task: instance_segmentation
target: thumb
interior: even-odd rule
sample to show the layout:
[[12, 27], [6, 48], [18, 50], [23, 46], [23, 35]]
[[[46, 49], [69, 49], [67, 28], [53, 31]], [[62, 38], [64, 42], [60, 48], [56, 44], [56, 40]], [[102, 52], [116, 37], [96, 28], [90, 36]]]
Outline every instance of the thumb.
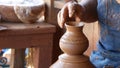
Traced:
[[61, 27], [59, 28], [63, 28], [65, 21], [61, 12], [62, 11], [60, 11], [57, 16], [58, 25]]
[[75, 21], [80, 22], [81, 20], [76, 14], [75, 17]]

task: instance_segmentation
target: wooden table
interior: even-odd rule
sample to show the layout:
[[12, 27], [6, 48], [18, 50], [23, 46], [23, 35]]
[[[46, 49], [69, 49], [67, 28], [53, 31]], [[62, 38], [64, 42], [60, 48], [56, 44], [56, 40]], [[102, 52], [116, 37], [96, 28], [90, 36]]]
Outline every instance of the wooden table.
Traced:
[[40, 23], [30, 24], [16, 23], [12, 23], [6, 22], [8, 23], [2, 22], [4, 23], [0, 23], [0, 26], [3, 26], [8, 28], [4, 30], [0, 30], [0, 48], [13, 48], [17, 51], [14, 54], [13, 61], [15, 61], [10, 63], [12, 63], [11, 68], [23, 68], [24, 66], [24, 56], [26, 55], [23, 55], [24, 53], [25, 48], [34, 47], [36, 48], [36, 51], [34, 53], [34, 58], [33, 60], [35, 68], [47, 68], [51, 65], [52, 55], [53, 40], [53, 36], [55, 32], [55, 26], [45, 23]]

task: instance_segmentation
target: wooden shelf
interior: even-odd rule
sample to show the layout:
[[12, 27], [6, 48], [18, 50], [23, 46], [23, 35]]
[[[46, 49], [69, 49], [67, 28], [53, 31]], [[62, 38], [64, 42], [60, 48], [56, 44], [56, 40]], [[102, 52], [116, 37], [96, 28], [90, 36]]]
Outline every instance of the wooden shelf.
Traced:
[[52, 40], [51, 42], [51, 40], [53, 37], [53, 35], [55, 32], [56, 31], [55, 26], [47, 23], [39, 23], [31, 24], [15, 23], [0, 23], [0, 26], [3, 26], [7, 28], [6, 30], [1, 30], [0, 33], [0, 46], [1, 44], [0, 48], [24, 48], [38, 46], [42, 46], [46, 45], [47, 46], [48, 44], [48, 47], [50, 43], [54, 41]]
[[8, 36], [13, 35], [21, 35], [22, 34], [23, 35], [28, 34], [32, 34], [45, 33], [50, 33], [55, 32], [55, 26], [44, 22], [31, 24], [18, 23], [14, 23], [6, 22], [8, 23], [3, 22], [1, 24], [0, 22], [0, 26], [6, 27], [6, 29], [4, 30], [0, 30], [0, 36], [10, 35]]

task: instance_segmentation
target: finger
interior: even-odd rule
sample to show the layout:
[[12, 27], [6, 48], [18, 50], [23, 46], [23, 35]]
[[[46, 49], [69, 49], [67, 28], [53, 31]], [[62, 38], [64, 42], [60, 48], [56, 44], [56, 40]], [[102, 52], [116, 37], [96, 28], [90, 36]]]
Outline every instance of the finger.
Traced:
[[69, 17], [72, 17], [75, 11], [73, 5], [74, 4], [70, 4], [68, 5]]
[[60, 26], [61, 18], [60, 16], [61, 12], [59, 12], [57, 16], [57, 21], [59, 26]]
[[57, 18], [58, 22], [58, 25], [62, 28], [63, 28], [66, 21], [64, 18], [64, 16], [62, 12], [60, 11], [58, 14]]
[[75, 21], [80, 22], [81, 20], [78, 15], [75, 15]]
[[72, 2], [68, 3], [68, 7], [69, 17], [70, 17], [74, 16], [75, 12], [75, 6], [76, 2], [74, 2], [70, 3]]
[[66, 6], [64, 7], [63, 8], [61, 11], [60, 15], [61, 19], [61, 23], [60, 24], [62, 28], [63, 28], [66, 21], [67, 21], [68, 15], [68, 10]]
[[83, 14], [85, 10], [85, 8], [79, 5], [76, 5], [76, 10], [77, 8], [76, 12], [75, 17], [76, 15], [76, 21], [81, 21], [81, 20], [83, 16]]
[[58, 25], [62, 28], [63, 28], [63, 26], [62, 23], [63, 25], [61, 14], [61, 12], [59, 12], [57, 16]]

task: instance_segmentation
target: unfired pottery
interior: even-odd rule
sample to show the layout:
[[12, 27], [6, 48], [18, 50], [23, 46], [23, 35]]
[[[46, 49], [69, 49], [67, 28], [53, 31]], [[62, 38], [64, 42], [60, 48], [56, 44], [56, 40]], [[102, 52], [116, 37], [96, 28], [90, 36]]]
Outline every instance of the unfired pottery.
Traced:
[[59, 45], [60, 43], [60, 46], [61, 50], [65, 53], [61, 55], [60, 55], [57, 62], [56, 62], [49, 68], [94, 68], [94, 67], [90, 62], [88, 57], [82, 54], [87, 50], [89, 43], [88, 45], [88, 40], [86, 36], [84, 35], [82, 29], [83, 31], [83, 29], [84, 24], [83, 23], [75, 22], [68, 22], [64, 25], [66, 26], [66, 30], [65, 34], [61, 37], [60, 41]]
[[61, 37], [60, 42], [60, 47], [62, 50], [64, 52], [70, 55], [76, 55], [80, 54], [78, 55], [83, 54], [84, 50], [85, 52], [88, 47], [88, 40], [84, 34], [83, 35], [82, 29], [83, 31], [83, 25], [85, 24], [81, 23], [75, 22], [70, 22], [66, 24], [65, 23], [66, 29], [66, 30], [65, 34]]

